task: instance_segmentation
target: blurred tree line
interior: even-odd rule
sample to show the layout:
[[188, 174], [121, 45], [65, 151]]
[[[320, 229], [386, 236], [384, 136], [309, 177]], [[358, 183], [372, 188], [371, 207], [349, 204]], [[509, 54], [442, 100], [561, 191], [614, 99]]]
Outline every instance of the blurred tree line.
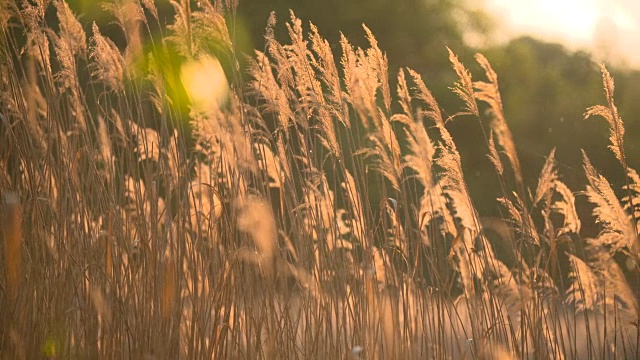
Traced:
[[329, 0], [323, 1], [299, 0], [241, 1], [237, 11], [247, 24], [247, 29], [256, 48], [261, 48], [263, 44], [262, 38], [267, 18], [272, 10], [276, 12], [279, 24], [276, 35], [280, 39], [287, 39], [286, 27], [282, 24], [290, 19], [289, 9], [308, 24], [309, 21], [316, 25], [323, 36], [331, 42], [335, 54], [340, 54], [339, 38], [342, 32], [354, 46], [367, 46], [362, 24], [370, 28], [384, 51], [386, 51], [390, 61], [390, 70], [395, 74], [400, 66], [414, 68], [433, 78], [440, 80], [443, 75], [443, 69], [449, 68], [446, 45], [457, 53], [465, 48], [464, 37], [466, 32], [485, 34], [489, 31], [491, 24], [489, 18], [483, 13], [472, 10], [464, 5], [465, 1], [445, 0], [402, 0], [398, 1], [380, 0]]
[[[623, 171], [608, 148], [608, 126], [603, 119], [593, 118], [583, 121], [583, 113], [589, 106], [606, 103], [598, 64], [586, 52], [571, 52], [559, 44], [548, 43], [529, 37], [516, 38], [503, 45], [490, 45], [491, 34], [499, 28], [499, 21], [469, 2], [448, 0], [328, 0], [319, 2], [310, 0], [240, 1], [238, 13], [255, 48], [261, 49], [264, 44], [263, 35], [269, 13], [274, 10], [278, 17], [276, 37], [281, 40], [288, 39], [284, 22], [289, 20], [289, 8], [307, 24], [310, 20], [333, 45], [335, 55], [340, 56], [339, 37], [341, 32], [356, 46], [366, 46], [362, 23], [371, 29], [389, 60], [390, 79], [395, 79], [399, 67], [410, 67], [420, 72], [446, 114], [456, 113], [461, 104], [449, 89], [456, 79], [448, 59], [446, 47], [451, 48], [471, 71], [475, 80], [486, 80], [483, 73], [472, 57], [477, 52], [481, 52], [488, 58], [499, 77], [501, 94], [508, 123], [512, 130], [528, 186], [535, 188], [537, 178], [546, 157], [554, 147], [562, 178], [576, 191], [584, 188], [581, 149], [585, 150], [596, 167], [619, 189], [624, 182]], [[460, 150], [472, 195], [476, 196], [476, 205], [481, 212], [495, 213], [498, 180], [487, 158], [487, 146], [477, 119], [459, 118], [449, 125]], [[640, 109], [640, 71], [609, 68], [616, 83], [615, 100], [627, 127], [626, 147], [631, 167], [640, 168], [640, 149], [636, 138], [640, 133], [640, 123], [637, 119]], [[487, 128], [487, 119], [482, 119], [483, 125]]]
[[[596, 167], [619, 189], [624, 182], [623, 173], [608, 148], [608, 128], [604, 119], [583, 120], [583, 113], [589, 106], [605, 103], [599, 66], [588, 53], [569, 51], [561, 45], [540, 41], [530, 37], [516, 38], [503, 45], [493, 46], [489, 44], [492, 31], [499, 27], [498, 20], [462, 1], [442, 0], [328, 0], [324, 1], [302, 0], [254, 0], [240, 2], [238, 14], [244, 23], [254, 47], [261, 50], [266, 20], [272, 10], [279, 16], [276, 37], [281, 40], [287, 39], [286, 28], [282, 23], [289, 20], [289, 9], [306, 22], [311, 21], [333, 45], [336, 56], [340, 54], [338, 41], [341, 31], [354, 45], [366, 46], [362, 24], [366, 24], [373, 32], [389, 59], [390, 79], [395, 79], [399, 67], [410, 67], [421, 73], [446, 114], [454, 114], [461, 105], [448, 89], [456, 81], [447, 56], [446, 45], [458, 54], [477, 80], [482, 79], [483, 74], [473, 60], [473, 53], [481, 52], [487, 57], [498, 74], [505, 113], [514, 136], [528, 185], [534, 188], [544, 159], [555, 146], [562, 177], [574, 190], [583, 189], [581, 148], [585, 150]], [[466, 175], [480, 211], [494, 213], [496, 209], [495, 194], [484, 189], [497, 189], [497, 177], [486, 157], [487, 149], [478, 120], [461, 118], [450, 123], [451, 129], [462, 155]], [[637, 169], [640, 165], [640, 148], [635, 140], [640, 134], [640, 123], [637, 119], [640, 109], [640, 71], [609, 68], [616, 82], [615, 100], [626, 126], [626, 148], [631, 166]], [[470, 45], [468, 38], [481, 39]]]
[[[497, 72], [507, 121], [512, 130], [528, 186], [535, 187], [539, 171], [552, 148], [557, 147], [556, 157], [564, 180], [574, 191], [584, 189], [580, 148], [584, 149], [596, 167], [619, 189], [624, 182], [623, 172], [608, 149], [608, 127], [603, 119], [582, 120], [587, 107], [605, 102], [598, 64], [586, 53], [569, 51], [561, 45], [543, 42], [530, 37], [521, 37], [501, 45], [491, 45], [491, 34], [499, 28], [499, 20], [482, 11], [478, 2], [450, 0], [240, 0], [235, 13], [228, 15], [231, 35], [238, 52], [251, 56], [254, 49], [262, 50], [264, 46], [264, 32], [270, 12], [275, 11], [278, 20], [275, 35], [280, 42], [287, 42], [288, 36], [285, 24], [290, 18], [289, 9], [302, 19], [306, 30], [310, 21], [317, 26], [322, 36], [329, 40], [337, 57], [341, 55], [339, 40], [342, 32], [354, 46], [367, 46], [362, 23], [371, 29], [389, 60], [390, 78], [393, 90], [399, 67], [410, 67], [422, 74], [425, 81], [438, 100], [445, 116], [457, 113], [462, 103], [449, 91], [456, 78], [449, 62], [446, 47], [451, 48], [471, 71], [475, 80], [485, 80], [483, 73], [472, 57], [477, 52], [483, 52]], [[495, 197], [503, 195], [486, 189], [498, 189], [498, 178], [486, 157], [487, 148], [478, 119], [459, 118], [448, 125], [458, 145], [471, 191], [480, 212], [495, 213], [497, 208]], [[640, 168], [640, 148], [636, 139], [640, 133], [640, 71], [609, 68], [616, 82], [615, 100], [626, 126], [626, 148], [629, 164], [636, 169]], [[101, 8], [102, 1], [67, 0], [75, 12], [83, 14], [82, 21], [88, 28], [93, 20], [119, 45], [124, 45], [122, 35]], [[157, 1], [161, 24], [173, 23], [173, 9], [168, 1]], [[487, 129], [487, 118], [481, 121]]]

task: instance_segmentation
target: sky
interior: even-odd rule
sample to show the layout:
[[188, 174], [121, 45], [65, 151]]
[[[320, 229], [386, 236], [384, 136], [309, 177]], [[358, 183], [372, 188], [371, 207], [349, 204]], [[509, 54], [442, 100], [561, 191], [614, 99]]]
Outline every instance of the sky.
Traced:
[[501, 39], [506, 40], [510, 37], [526, 34], [547, 40], [560, 42], [574, 50], [589, 50], [599, 60], [640, 69], [640, 0], [485, 0], [491, 14], [500, 21], [498, 29]]

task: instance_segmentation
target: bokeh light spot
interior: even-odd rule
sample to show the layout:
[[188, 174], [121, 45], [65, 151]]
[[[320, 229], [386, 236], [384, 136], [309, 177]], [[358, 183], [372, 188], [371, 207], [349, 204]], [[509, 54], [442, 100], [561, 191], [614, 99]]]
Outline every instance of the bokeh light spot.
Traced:
[[206, 112], [218, 109], [227, 101], [229, 93], [229, 85], [223, 69], [219, 61], [215, 58], [208, 55], [205, 55], [196, 60], [191, 60], [184, 63], [181, 68], [181, 76], [184, 87], [191, 101], [193, 110]]

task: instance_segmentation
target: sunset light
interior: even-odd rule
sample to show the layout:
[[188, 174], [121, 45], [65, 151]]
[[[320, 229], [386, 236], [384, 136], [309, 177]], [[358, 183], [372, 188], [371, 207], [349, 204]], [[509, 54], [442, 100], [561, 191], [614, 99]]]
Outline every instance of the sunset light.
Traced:
[[191, 100], [194, 107], [199, 110], [208, 110], [217, 109], [225, 100], [228, 94], [228, 83], [221, 65], [216, 58], [207, 55], [201, 57], [198, 61], [193, 60], [186, 63], [182, 66], [181, 75], [185, 88]]
[[0, 0], [0, 359], [376, 359], [560, 359], [565, 360], [640, 359], [640, 0], [179, 0]]
[[605, 1], [601, 0], [488, 0], [488, 9], [495, 16], [501, 19], [501, 23], [498, 27], [500, 36], [509, 38], [513, 36], [530, 35], [550, 41], [558, 41], [573, 49], [587, 50], [593, 52], [597, 57], [634, 66], [640, 66], [640, 47], [637, 40], [640, 35], [640, 4], [632, 0]]

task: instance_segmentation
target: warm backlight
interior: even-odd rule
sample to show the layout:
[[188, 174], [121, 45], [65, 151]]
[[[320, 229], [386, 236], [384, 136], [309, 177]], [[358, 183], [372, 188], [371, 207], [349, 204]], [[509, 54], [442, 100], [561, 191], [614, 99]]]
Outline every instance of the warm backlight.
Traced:
[[181, 69], [181, 77], [186, 91], [192, 103], [193, 109], [197, 111], [211, 111], [217, 109], [227, 100], [229, 89], [228, 82], [220, 62], [216, 58], [205, 55], [196, 60], [191, 60], [185, 63]]

